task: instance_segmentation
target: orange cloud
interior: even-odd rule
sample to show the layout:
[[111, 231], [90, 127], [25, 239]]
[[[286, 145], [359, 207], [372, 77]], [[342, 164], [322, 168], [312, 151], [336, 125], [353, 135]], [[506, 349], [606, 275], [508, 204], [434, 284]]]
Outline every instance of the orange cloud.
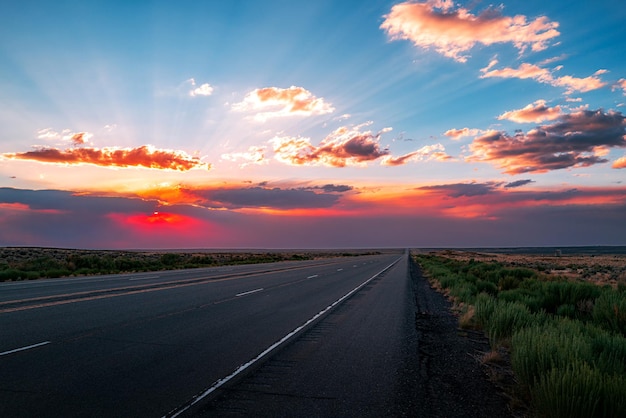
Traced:
[[517, 123], [527, 123], [531, 122], [538, 123], [544, 121], [555, 120], [562, 114], [562, 110], [560, 106], [551, 107], [546, 106], [546, 100], [538, 100], [531, 104], [530, 104], [523, 108], [518, 110], [508, 111], [498, 117], [499, 120], [510, 120]]
[[557, 87], [566, 87], [566, 94], [571, 94], [577, 92], [582, 93], [598, 89], [607, 85], [597, 76], [603, 72], [600, 70], [591, 76], [583, 78], [578, 78], [567, 75], [560, 77], [554, 77], [551, 71], [533, 64], [523, 63], [517, 68], [506, 67], [501, 69], [491, 69], [497, 64], [498, 60], [492, 60], [487, 67], [481, 69], [482, 74], [480, 78], [489, 78], [493, 77], [506, 78], [533, 79], [541, 83], [548, 84]]
[[276, 137], [271, 140], [276, 159], [281, 162], [292, 165], [322, 165], [334, 167], [343, 167], [353, 165], [360, 165], [380, 158], [389, 154], [388, 149], [381, 149], [379, 142], [381, 136], [387, 129], [374, 134], [370, 131], [363, 132], [359, 131], [363, 124], [352, 128], [344, 127], [339, 128], [326, 137], [317, 147], [311, 144], [309, 138]]
[[449, 137], [454, 140], [458, 140], [464, 137], [472, 136], [476, 136], [484, 132], [478, 129], [471, 129], [466, 127], [459, 129], [451, 129], [445, 132], [444, 135]]
[[406, 2], [394, 5], [381, 26], [392, 40], [410, 40], [415, 46], [425, 49], [433, 48], [436, 52], [460, 62], [467, 62], [467, 52], [477, 44], [490, 45], [500, 43], [510, 43], [522, 53], [529, 47], [534, 51], [540, 51], [546, 49], [550, 40], [560, 35], [557, 22], [552, 22], [543, 16], [530, 21], [523, 14], [512, 17], [501, 15], [499, 10], [489, 8], [477, 15], [472, 14], [468, 9], [461, 7], [456, 8], [452, 0], [432, 0], [424, 2]]
[[614, 161], [612, 168], [619, 169], [621, 169], [626, 168], [626, 156], [622, 157], [621, 157]]
[[310, 166], [321, 165], [332, 167], [361, 166], [369, 162], [381, 159], [380, 165], [397, 166], [413, 162], [428, 160], [446, 161], [452, 158], [445, 153], [445, 148], [440, 144], [425, 146], [418, 150], [398, 157], [392, 156], [387, 148], [381, 148], [380, 141], [381, 135], [392, 130], [388, 127], [375, 134], [370, 131], [361, 132], [361, 128], [372, 123], [367, 123], [351, 127], [341, 127], [334, 131], [323, 140], [319, 146], [314, 146], [308, 138], [296, 137], [275, 137], [270, 141], [273, 146], [274, 155], [275, 159], [286, 164], [299, 166], [306, 165]]
[[182, 151], [156, 149], [148, 144], [137, 148], [75, 148], [63, 150], [52, 148], [43, 148], [21, 153], [11, 153], [3, 154], [5, 158], [28, 160], [50, 163], [77, 164], [90, 164], [99, 166], [126, 167], [134, 166], [139, 167], [185, 171], [196, 168], [210, 169], [210, 165], [202, 162], [197, 157], [192, 157]]
[[71, 138], [71, 140], [73, 144], [80, 145], [85, 144], [87, 139], [86, 137], [86, 133], [84, 132], [74, 134]]
[[275, 87], [271, 87], [256, 89], [246, 95], [243, 101], [232, 105], [232, 109], [236, 111], [250, 111], [256, 113], [253, 119], [263, 122], [271, 118], [289, 116], [305, 116], [320, 115], [331, 113], [336, 109], [330, 104], [325, 102], [324, 99], [315, 97], [311, 92], [301, 87], [292, 86], [287, 89]]
[[525, 133], [518, 131], [513, 137], [503, 132], [490, 133], [475, 139], [470, 146], [472, 154], [467, 160], [472, 161], [490, 162], [503, 169], [506, 174], [517, 174], [531, 172], [539, 173], [559, 169], [574, 167], [585, 167], [609, 161], [603, 158], [611, 147], [626, 147], [626, 126], [625, 117], [619, 112], [610, 111], [606, 113], [601, 110], [579, 110], [573, 113], [561, 115], [555, 123], [538, 127]]

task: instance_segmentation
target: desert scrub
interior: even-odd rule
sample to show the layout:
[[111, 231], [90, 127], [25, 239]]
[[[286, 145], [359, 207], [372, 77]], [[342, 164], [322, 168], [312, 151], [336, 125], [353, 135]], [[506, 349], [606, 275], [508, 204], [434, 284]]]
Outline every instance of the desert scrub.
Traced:
[[607, 329], [626, 335], [626, 293], [622, 292], [614, 291], [606, 289], [595, 301], [592, 314], [594, 322]]
[[525, 327], [537, 324], [541, 324], [546, 321], [546, 317], [543, 312], [537, 313], [533, 313], [523, 303], [506, 301], [497, 299], [485, 293], [481, 293], [475, 298], [474, 313], [475, 322], [486, 331], [489, 338], [490, 344], [494, 350], [501, 345], [509, 345], [509, 340], [514, 332]]
[[530, 397], [532, 405], [540, 416], [553, 417], [611, 417], [626, 416], [626, 379], [624, 375], [626, 368], [626, 338], [591, 325], [563, 318], [554, 318], [542, 326], [537, 325], [521, 329], [514, 333], [512, 339], [511, 362], [518, 381]]
[[622, 417], [626, 415], [626, 380], [623, 376], [607, 375], [591, 367], [586, 363], [577, 361], [562, 369], [552, 369], [546, 374], [540, 377], [535, 385], [531, 388], [533, 406], [540, 416], [545, 417], [557, 418]]
[[431, 278], [435, 278], [448, 294], [470, 304], [466, 309], [467, 317], [462, 317], [464, 327], [475, 326], [484, 330], [494, 351], [503, 346], [510, 347], [512, 367], [521, 389], [539, 416], [554, 417], [626, 417], [626, 286], [622, 285], [616, 290], [594, 284], [551, 277], [520, 268], [507, 268], [497, 263], [465, 262], [430, 256], [417, 259], [427, 273], [434, 272]]

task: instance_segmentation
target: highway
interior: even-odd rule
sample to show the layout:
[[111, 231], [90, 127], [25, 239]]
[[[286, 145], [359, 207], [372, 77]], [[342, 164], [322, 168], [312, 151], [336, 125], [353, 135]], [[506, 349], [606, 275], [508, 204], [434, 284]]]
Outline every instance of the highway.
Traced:
[[[405, 348], [400, 344], [406, 336], [407, 303], [411, 298], [407, 275], [407, 253], [387, 252], [378, 255], [201, 269], [9, 283], [0, 283], [0, 417], [89, 416], [152, 417], [196, 415], [229, 415], [238, 401], [225, 395], [261, 373], [281, 356], [301, 347], [297, 360], [289, 359], [293, 373], [286, 375], [283, 384], [311, 391], [331, 389], [347, 416], [368, 398], [373, 408], [388, 406]], [[315, 353], [302, 357], [302, 342], [311, 341], [310, 334], [334, 314], [336, 326], [323, 337], [326, 345]], [[339, 374], [361, 365], [363, 373], [351, 373], [353, 384], [328, 385], [329, 372], [338, 382]], [[247, 396], [244, 403], [250, 405], [252, 399], [268, 408], [266, 415], [280, 415], [276, 409], [286, 404]], [[336, 320], [341, 311], [346, 321]], [[377, 395], [367, 392], [371, 385]], [[335, 401], [327, 406], [334, 408], [339, 404]]]

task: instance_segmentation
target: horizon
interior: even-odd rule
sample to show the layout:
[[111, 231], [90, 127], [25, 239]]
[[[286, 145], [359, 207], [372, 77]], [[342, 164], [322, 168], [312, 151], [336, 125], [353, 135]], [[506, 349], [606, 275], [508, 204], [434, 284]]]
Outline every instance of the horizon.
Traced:
[[206, 249], [507, 248], [626, 247], [626, 80], [625, 9], [610, 0], [584, 4], [530, 0], [491, 6], [484, 2], [442, 0], [357, 2], [255, 1], [166, 3], [162, 1], [61, 3], [33, 0], [7, 5], [0, 27], [0, 243], [0, 247], [35, 247], [77, 249]]

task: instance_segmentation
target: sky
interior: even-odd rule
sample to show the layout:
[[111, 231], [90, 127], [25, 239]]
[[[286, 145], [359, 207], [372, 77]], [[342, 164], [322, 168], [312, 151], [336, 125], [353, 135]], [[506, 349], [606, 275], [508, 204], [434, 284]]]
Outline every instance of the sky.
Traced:
[[0, 19], [0, 245], [106, 249], [474, 247], [626, 245], [626, 9], [620, 0], [586, 2], [526, 0], [493, 4], [481, 1], [240, 0], [222, 1], [25, 1], [5, 3]]

